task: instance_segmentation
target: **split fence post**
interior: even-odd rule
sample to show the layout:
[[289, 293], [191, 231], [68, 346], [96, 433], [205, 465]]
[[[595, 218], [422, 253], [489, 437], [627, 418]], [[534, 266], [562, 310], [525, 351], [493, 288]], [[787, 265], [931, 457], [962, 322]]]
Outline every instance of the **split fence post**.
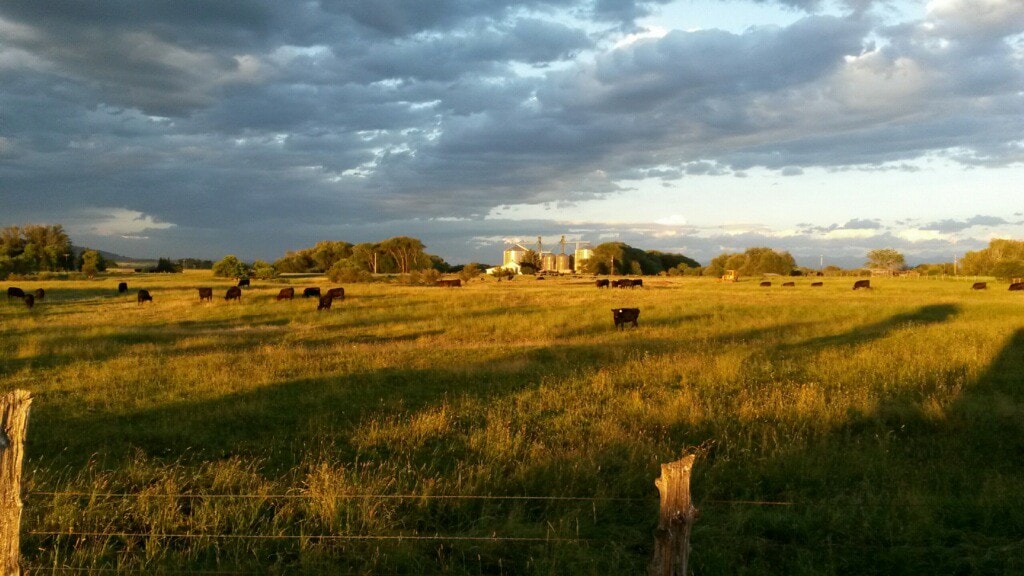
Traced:
[[654, 481], [660, 493], [660, 515], [656, 535], [654, 556], [649, 569], [651, 576], [687, 576], [691, 529], [698, 515], [698, 510], [692, 505], [690, 489], [690, 476], [696, 455], [691, 454], [677, 461], [661, 465], [661, 477]]
[[2, 576], [18, 576], [20, 572], [20, 527], [23, 504], [21, 497], [21, 483], [25, 436], [27, 430], [29, 410], [32, 399], [31, 394], [24, 390], [15, 390], [0, 397], [0, 562], [2, 562]]

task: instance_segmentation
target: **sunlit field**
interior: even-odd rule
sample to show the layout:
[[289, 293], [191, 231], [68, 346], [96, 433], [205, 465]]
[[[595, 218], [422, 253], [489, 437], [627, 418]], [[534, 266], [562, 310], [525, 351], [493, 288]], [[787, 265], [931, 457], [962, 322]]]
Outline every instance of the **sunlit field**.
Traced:
[[[317, 312], [315, 300], [300, 297], [304, 286], [331, 286], [324, 277], [254, 282], [237, 303], [223, 300], [228, 281], [197, 272], [174, 275], [132, 275], [87, 281], [7, 282], [3, 285], [47, 291], [31, 311], [18, 300], [0, 301], [0, 386], [34, 394], [27, 451], [21, 561], [34, 574], [132, 573], [411, 574], [644, 574], [653, 549], [659, 464], [696, 452], [692, 489], [700, 515], [692, 534], [691, 574], [1024, 574], [1024, 295], [992, 280], [986, 291], [972, 291], [970, 279], [872, 279], [873, 291], [851, 291], [853, 279], [795, 279], [796, 287], [759, 287], [756, 278], [728, 284], [706, 279], [644, 278], [644, 289], [597, 289], [590, 278], [475, 280], [460, 289], [353, 283], [330, 311]], [[640, 307], [639, 328], [613, 329], [611, 308]], [[197, 286], [215, 286], [213, 303], [199, 303]], [[294, 301], [274, 300], [285, 285], [297, 288]], [[138, 288], [149, 289], [155, 302], [137, 305]], [[129, 282], [128, 295], [116, 294], [121, 280]]]

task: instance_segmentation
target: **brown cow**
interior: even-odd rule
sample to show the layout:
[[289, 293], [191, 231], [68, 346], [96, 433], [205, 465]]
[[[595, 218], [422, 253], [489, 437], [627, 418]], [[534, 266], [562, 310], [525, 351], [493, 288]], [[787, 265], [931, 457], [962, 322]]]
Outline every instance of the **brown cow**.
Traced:
[[241, 288], [237, 286], [231, 286], [227, 291], [225, 296], [225, 300], [238, 300], [240, 303], [241, 292]]
[[871, 289], [870, 280], [866, 279], [862, 280], [856, 280], [853, 286], [853, 290], [862, 289]]
[[643, 280], [641, 279], [633, 279], [631, 282], [631, 287], [643, 287]]
[[140, 289], [137, 295], [137, 303], [140, 305], [147, 301], [153, 302], [153, 299], [148, 290]]
[[294, 292], [295, 292], [293, 287], [281, 288], [276, 298], [277, 301], [286, 300], [292, 300], [294, 297]]
[[24, 297], [24, 301], [27, 307], [27, 308], [32, 309], [34, 305], [35, 299], [33, 295], [34, 294], [26, 294]]
[[326, 310], [330, 310], [332, 303], [333, 299], [330, 295], [320, 296], [317, 311]]
[[320, 287], [309, 287], [304, 289], [303, 293], [303, 297], [306, 298], [311, 297], [315, 297], [319, 298], [321, 294]]
[[823, 286], [823, 282], [822, 282], [818, 281], [820, 282], [815, 282], [811, 283], [811, 287], [821, 287]]
[[793, 281], [789, 282], [785, 282], [781, 285], [784, 287], [795, 287], [795, 282], [791, 282]]
[[7, 299], [16, 298], [23, 299], [25, 295], [24, 291], [22, 289], [15, 287], [9, 287], [7, 290]]
[[200, 302], [205, 301], [203, 300], [212, 302], [213, 290], [211, 287], [199, 287], [198, 291]]
[[34, 295], [34, 299], [37, 300], [43, 300], [45, 296], [45, 292], [43, 288], [39, 288], [35, 290]]
[[600, 279], [596, 280], [596, 287], [599, 288], [608, 288], [610, 284], [609, 280], [607, 279]]
[[1011, 283], [1009, 286], [1009, 290], [1012, 291], [1024, 291], [1024, 282], [1014, 282], [1016, 283]]
[[987, 283], [985, 282], [975, 282], [972, 286], [972, 290], [983, 290], [987, 289]]
[[344, 300], [345, 296], [345, 292], [343, 287], [335, 287], [337, 288], [332, 288], [327, 291], [326, 296], [335, 299]]
[[763, 281], [758, 285], [761, 287], [768, 287], [772, 286], [772, 283], [769, 281]]
[[617, 309], [612, 309], [614, 324], [617, 329], [623, 329], [627, 323], [632, 323], [634, 327], [638, 327], [638, 319], [640, 312], [640, 308], [621, 308]]

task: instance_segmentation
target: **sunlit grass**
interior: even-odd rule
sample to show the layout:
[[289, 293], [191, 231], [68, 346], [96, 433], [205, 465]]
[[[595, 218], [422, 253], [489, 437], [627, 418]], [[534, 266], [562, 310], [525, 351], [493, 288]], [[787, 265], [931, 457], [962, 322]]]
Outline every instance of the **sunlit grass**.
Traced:
[[[256, 283], [237, 303], [222, 299], [229, 282], [196, 273], [129, 276], [130, 294], [116, 295], [117, 279], [16, 284], [47, 289], [47, 298], [30, 311], [14, 301], [0, 305], [0, 386], [29, 389], [35, 395], [28, 448], [25, 532], [63, 532], [68, 536], [25, 536], [25, 562], [59, 573], [79, 568], [288, 572], [499, 574], [642, 573], [653, 541], [658, 465], [695, 449], [694, 495], [704, 510], [693, 535], [695, 573], [725, 574], [974, 573], [1010, 573], [1024, 567], [1024, 489], [1021, 460], [1024, 425], [1019, 374], [1024, 373], [1024, 301], [1003, 289], [972, 293], [966, 280], [873, 280], [875, 290], [852, 292], [850, 279], [825, 279], [826, 287], [760, 288], [753, 281], [725, 284], [703, 279], [646, 279], [642, 290], [599, 290], [585, 279], [475, 281], [459, 290], [371, 283], [346, 286], [346, 300], [319, 314], [313, 299], [274, 300], [283, 282]], [[613, 330], [611, 308], [641, 307], [639, 329]], [[438, 540], [317, 540], [327, 536], [437, 536]], [[579, 500], [460, 499], [480, 495], [586, 498]], [[550, 542], [458, 540], [492, 535], [501, 538], [548, 538]], [[137, 288], [150, 289], [155, 302], [139, 306], [133, 297]], [[215, 286], [213, 303], [198, 302], [197, 286]], [[742, 505], [735, 501], [782, 501], [786, 506]], [[327, 285], [326, 279], [303, 279], [291, 286]], [[74, 536], [82, 532], [149, 536]]]

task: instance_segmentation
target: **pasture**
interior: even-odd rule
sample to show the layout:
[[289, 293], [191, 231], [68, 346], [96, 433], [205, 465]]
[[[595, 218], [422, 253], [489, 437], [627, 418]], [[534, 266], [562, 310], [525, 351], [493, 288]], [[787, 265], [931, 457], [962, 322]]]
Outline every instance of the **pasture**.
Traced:
[[[796, 279], [796, 286], [763, 288], [753, 279], [732, 284], [697, 278], [645, 278], [643, 289], [597, 289], [590, 278], [470, 282], [461, 289], [351, 283], [330, 311], [316, 312], [317, 299], [298, 297], [306, 286], [330, 287], [323, 277], [253, 282], [238, 302], [223, 299], [230, 282], [193, 272], [90, 280], [5, 283], [28, 290], [45, 287], [47, 297], [30, 310], [19, 301], [0, 302], [0, 388], [26, 388], [35, 395], [29, 427], [22, 553], [33, 574], [133, 573], [408, 574], [643, 574], [653, 546], [659, 464], [696, 451], [692, 490], [701, 514], [692, 533], [692, 574], [1024, 574], [1024, 296], [990, 280], [988, 290], [972, 291], [971, 280], [872, 279], [872, 290], [851, 291], [853, 279]], [[640, 308], [639, 328], [614, 329], [611, 308]], [[213, 302], [199, 302], [198, 286], [214, 286]], [[295, 300], [275, 301], [281, 287], [295, 286]], [[148, 289], [155, 301], [137, 304], [137, 289]], [[128, 293], [117, 295], [118, 280], [129, 282]]]

